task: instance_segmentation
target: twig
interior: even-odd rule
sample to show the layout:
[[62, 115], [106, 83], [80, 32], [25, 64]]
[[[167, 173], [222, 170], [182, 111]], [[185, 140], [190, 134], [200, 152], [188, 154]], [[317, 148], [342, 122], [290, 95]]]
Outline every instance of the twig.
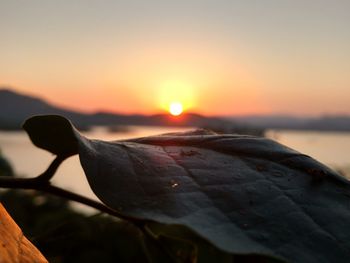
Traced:
[[63, 161], [69, 157], [70, 156], [57, 156], [49, 166], [45, 172], [40, 175], [36, 177], [36, 179], [44, 181], [49, 181], [55, 174], [59, 166]]
[[74, 193], [51, 184], [50, 180], [54, 175], [58, 167], [67, 157], [61, 156], [57, 156], [50, 165], [45, 172], [38, 176], [33, 178], [22, 178], [4, 177], [0, 177], [0, 188], [21, 189], [31, 189], [40, 191], [68, 199], [69, 200], [84, 204], [94, 208], [108, 214], [130, 222], [138, 226], [142, 226], [145, 224], [145, 220], [139, 219], [129, 216], [124, 215], [113, 209], [101, 203], [81, 195]]

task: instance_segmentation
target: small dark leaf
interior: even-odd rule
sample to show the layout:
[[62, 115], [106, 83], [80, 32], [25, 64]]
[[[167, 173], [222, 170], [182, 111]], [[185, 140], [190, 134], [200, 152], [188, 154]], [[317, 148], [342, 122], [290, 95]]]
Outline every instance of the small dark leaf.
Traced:
[[311, 158], [268, 139], [238, 135], [219, 135], [197, 132], [148, 137], [124, 141], [107, 142], [87, 139], [80, 135], [71, 125], [69, 121], [65, 121], [60, 117], [51, 116], [31, 118], [24, 126], [35, 144], [56, 154], [77, 152], [91, 188], [104, 203], [128, 216], [171, 225], [183, 225], [221, 250], [234, 255], [264, 255], [284, 259], [289, 262], [347, 262], [350, 255], [350, 232], [347, 225], [350, 218], [350, 186], [348, 181], [333, 171]]
[[40, 148], [44, 149], [48, 151], [57, 155], [69, 156], [74, 155], [78, 153], [78, 146], [77, 141], [80, 136], [76, 129], [72, 125], [69, 120], [57, 115], [45, 115], [43, 116], [35, 116], [26, 120], [23, 125], [23, 129], [28, 133], [33, 144]]

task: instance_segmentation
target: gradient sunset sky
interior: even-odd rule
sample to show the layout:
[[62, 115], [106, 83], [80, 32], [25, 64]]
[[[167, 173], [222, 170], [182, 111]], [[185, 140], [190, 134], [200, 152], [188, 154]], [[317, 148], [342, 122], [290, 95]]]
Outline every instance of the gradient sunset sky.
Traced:
[[186, 110], [210, 115], [275, 114], [311, 115], [332, 114], [350, 114], [350, 0], [246, 0], [242, 1], [226, 0], [179, 0], [173, 1], [159, 0], [119, 1], [61, 0], [57, 1], [27, 0], [0, 0], [0, 86], [40, 96], [55, 104], [89, 112], [102, 109], [116, 112], [152, 114], [164, 110], [172, 100], [182, 102]]

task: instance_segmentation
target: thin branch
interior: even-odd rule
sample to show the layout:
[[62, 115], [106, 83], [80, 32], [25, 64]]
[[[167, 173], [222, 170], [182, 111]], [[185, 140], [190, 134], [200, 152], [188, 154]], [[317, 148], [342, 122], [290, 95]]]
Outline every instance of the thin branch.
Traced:
[[40, 175], [36, 177], [36, 179], [44, 181], [49, 181], [55, 174], [60, 164], [70, 156], [64, 156], [59, 155], [54, 159], [45, 172], [44, 172]]
[[71, 200], [94, 208], [108, 214], [130, 222], [138, 226], [143, 226], [146, 220], [139, 219], [129, 216], [124, 215], [100, 202], [91, 199], [81, 195], [74, 193], [51, 184], [50, 180], [54, 175], [58, 167], [67, 157], [63, 157], [57, 156], [53, 161], [45, 172], [38, 176], [33, 178], [22, 178], [4, 177], [0, 177], [0, 188], [21, 189], [31, 189], [40, 191], [44, 192]]
[[117, 211], [107, 206], [100, 202], [91, 199], [86, 197], [66, 190], [58, 187], [56, 186], [50, 185], [45, 189], [40, 190], [58, 196], [89, 206], [106, 213], [124, 220], [130, 221], [137, 225], [143, 225], [145, 222], [145, 220], [140, 219], [129, 216], [124, 215]]

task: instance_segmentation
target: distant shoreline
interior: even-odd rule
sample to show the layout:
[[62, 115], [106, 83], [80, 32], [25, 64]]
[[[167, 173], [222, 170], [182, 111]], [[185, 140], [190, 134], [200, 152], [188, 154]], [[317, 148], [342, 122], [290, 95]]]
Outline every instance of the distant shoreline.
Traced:
[[272, 129], [288, 130], [342, 132], [350, 132], [350, 116], [343, 115], [335, 116], [313, 117], [296, 117], [284, 115], [248, 116], [224, 117], [211, 117], [205, 116], [195, 113], [185, 113], [178, 117], [171, 116], [167, 114], [144, 115], [138, 114], [131, 115], [103, 112], [88, 114], [70, 110], [52, 105], [40, 98], [18, 93], [10, 89], [0, 89], [0, 130], [20, 130], [23, 122], [28, 118], [34, 115], [45, 115], [52, 114], [61, 115], [71, 120], [78, 129], [83, 130], [87, 130], [92, 126], [108, 126], [113, 128], [120, 127], [127, 125], [146, 126], [167, 126], [190, 127], [206, 128], [219, 133], [236, 133], [257, 135], [262, 136], [265, 130]]

